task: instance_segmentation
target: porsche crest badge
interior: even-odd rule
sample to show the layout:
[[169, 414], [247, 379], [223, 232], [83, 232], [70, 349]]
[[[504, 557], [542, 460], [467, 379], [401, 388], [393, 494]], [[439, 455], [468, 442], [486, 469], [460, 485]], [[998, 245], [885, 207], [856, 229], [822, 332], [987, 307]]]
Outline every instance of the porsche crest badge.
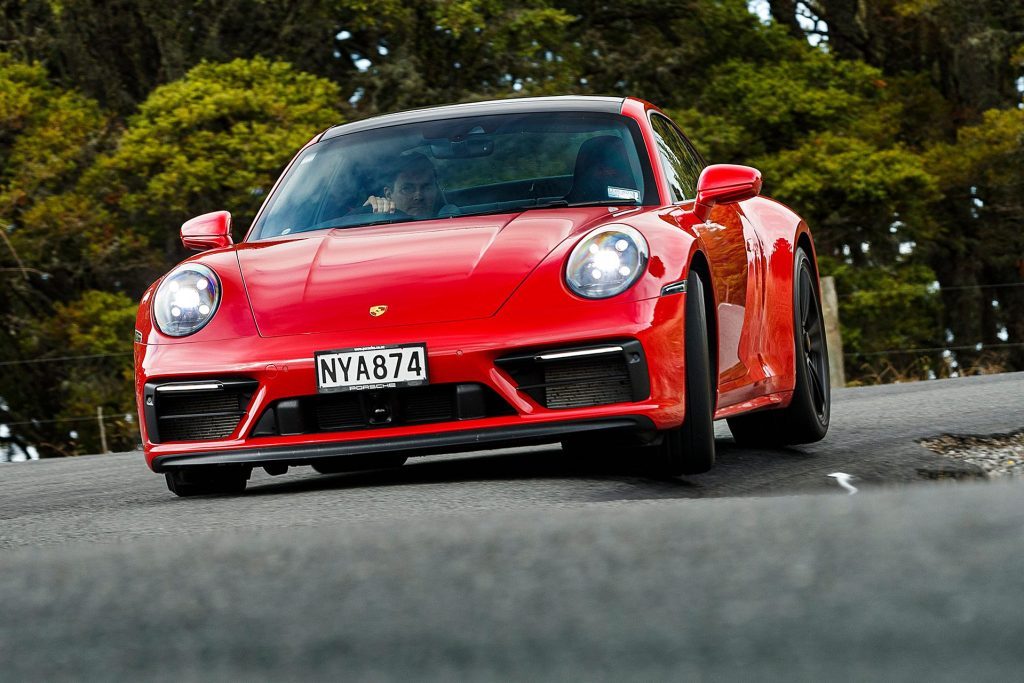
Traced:
[[374, 317], [378, 317], [384, 314], [388, 309], [388, 305], [379, 305], [370, 307], [369, 311], [370, 315]]

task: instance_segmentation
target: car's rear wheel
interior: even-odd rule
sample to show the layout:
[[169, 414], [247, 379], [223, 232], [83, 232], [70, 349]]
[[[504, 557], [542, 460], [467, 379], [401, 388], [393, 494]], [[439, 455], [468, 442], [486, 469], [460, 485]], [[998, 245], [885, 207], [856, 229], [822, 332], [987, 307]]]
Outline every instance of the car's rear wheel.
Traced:
[[168, 489], [180, 497], [186, 497], [202, 495], [235, 495], [243, 493], [251, 472], [251, 468], [239, 466], [204, 466], [184, 468], [165, 473]]
[[711, 469], [715, 461], [715, 448], [713, 418], [715, 389], [714, 372], [711, 361], [706, 313], [705, 285], [699, 274], [691, 269], [687, 282], [685, 313], [685, 411], [684, 422], [679, 427], [662, 431], [660, 444], [653, 446], [655, 465], [660, 472], [672, 475], [703, 473]]
[[827, 432], [830, 418], [830, 387], [826, 339], [818, 286], [809, 256], [802, 248], [798, 248], [795, 255], [794, 274], [794, 315], [795, 385], [791, 403], [785, 409], [765, 411], [727, 419], [730, 429], [737, 443], [744, 445], [781, 445], [811, 443], [821, 440]]
[[407, 457], [400, 455], [374, 455], [372, 456], [353, 456], [328, 459], [312, 463], [313, 470], [321, 474], [334, 474], [367, 470], [395, 468], [400, 467], [406, 462]]

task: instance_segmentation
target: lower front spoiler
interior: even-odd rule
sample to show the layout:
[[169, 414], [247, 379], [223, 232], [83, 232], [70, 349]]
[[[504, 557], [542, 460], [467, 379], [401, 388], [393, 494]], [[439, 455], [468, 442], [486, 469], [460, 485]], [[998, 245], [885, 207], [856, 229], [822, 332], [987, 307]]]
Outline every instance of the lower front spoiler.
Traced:
[[646, 416], [621, 416], [593, 420], [523, 425], [459, 431], [416, 436], [282, 447], [250, 448], [201, 454], [169, 455], [154, 458], [152, 465], [153, 472], [165, 472], [173, 469], [197, 466], [238, 464], [263, 465], [274, 463], [301, 465], [329, 458], [366, 455], [376, 453], [399, 453], [410, 456], [532, 445], [556, 442], [565, 437], [607, 431], [644, 432], [653, 433], [656, 428], [654, 422]]

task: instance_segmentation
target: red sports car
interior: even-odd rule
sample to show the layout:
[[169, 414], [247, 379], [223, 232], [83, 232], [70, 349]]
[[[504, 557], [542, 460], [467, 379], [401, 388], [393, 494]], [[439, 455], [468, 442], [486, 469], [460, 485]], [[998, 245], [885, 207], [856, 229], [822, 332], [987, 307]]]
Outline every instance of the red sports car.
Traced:
[[788, 444], [820, 440], [829, 425], [830, 393], [816, 262], [809, 228], [793, 210], [760, 195], [761, 176], [753, 167], [707, 164], [673, 122], [651, 104], [632, 98], [556, 97], [461, 104], [392, 114], [329, 128], [300, 149], [270, 193], [242, 242], [233, 245], [227, 212], [205, 214], [181, 226], [183, 244], [199, 252], [164, 275], [142, 297], [135, 335], [136, 390], [146, 461], [177, 495], [242, 492], [254, 466], [276, 475], [301, 464], [325, 473], [398, 466], [414, 455], [553, 442], [586, 454], [630, 442], [668, 474], [703, 473], [715, 463], [714, 420], [725, 419], [740, 443]]

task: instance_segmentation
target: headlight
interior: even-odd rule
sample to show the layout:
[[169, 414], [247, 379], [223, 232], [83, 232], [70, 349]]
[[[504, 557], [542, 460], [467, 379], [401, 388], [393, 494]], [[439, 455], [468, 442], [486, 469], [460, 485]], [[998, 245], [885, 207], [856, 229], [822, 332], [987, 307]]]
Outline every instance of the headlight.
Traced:
[[614, 296], [626, 290], [635, 282], [646, 266], [649, 253], [646, 241], [640, 232], [633, 228], [623, 226], [604, 226], [593, 231], [574, 248], [568, 260], [566, 270], [566, 282], [572, 291], [584, 297], [597, 299]]
[[202, 328], [215, 315], [220, 299], [220, 283], [215, 273], [208, 267], [194, 262], [176, 268], [164, 278], [157, 290], [153, 305], [153, 315], [158, 328], [166, 335], [178, 337], [190, 335]]

